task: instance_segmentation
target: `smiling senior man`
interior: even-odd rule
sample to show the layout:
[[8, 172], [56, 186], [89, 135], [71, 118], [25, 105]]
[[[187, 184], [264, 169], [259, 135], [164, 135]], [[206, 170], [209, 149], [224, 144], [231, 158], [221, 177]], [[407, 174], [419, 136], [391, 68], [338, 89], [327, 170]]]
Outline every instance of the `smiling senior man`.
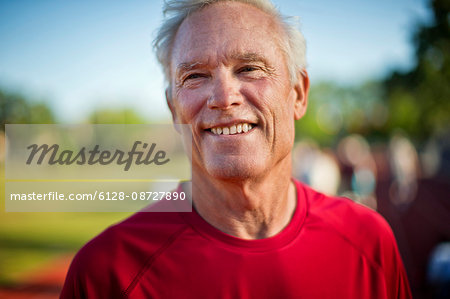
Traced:
[[166, 96], [175, 123], [190, 124], [192, 129], [192, 199], [194, 210], [189, 213], [138, 213], [123, 222], [112, 227], [90, 242], [78, 253], [71, 266], [62, 294], [62, 298], [364, 298], [411, 298], [409, 287], [393, 234], [387, 224], [380, 215], [347, 199], [329, 197], [319, 193], [291, 178], [291, 152], [294, 140], [294, 121], [300, 119], [306, 111], [309, 81], [305, 66], [305, 45], [302, 34], [287, 22], [268, 0], [227, 1], [199, 0], [176, 0], [165, 3], [166, 18], [155, 41], [157, 56], [163, 67], [168, 85]]

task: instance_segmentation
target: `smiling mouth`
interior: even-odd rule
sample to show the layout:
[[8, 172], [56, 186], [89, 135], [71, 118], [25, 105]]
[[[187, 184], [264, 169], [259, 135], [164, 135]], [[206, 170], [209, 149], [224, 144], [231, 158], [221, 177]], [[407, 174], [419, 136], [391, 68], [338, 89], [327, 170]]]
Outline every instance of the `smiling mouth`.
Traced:
[[256, 125], [248, 123], [240, 123], [240, 124], [228, 126], [226, 127], [216, 127], [209, 129], [209, 131], [216, 135], [232, 135], [246, 133], [256, 126]]

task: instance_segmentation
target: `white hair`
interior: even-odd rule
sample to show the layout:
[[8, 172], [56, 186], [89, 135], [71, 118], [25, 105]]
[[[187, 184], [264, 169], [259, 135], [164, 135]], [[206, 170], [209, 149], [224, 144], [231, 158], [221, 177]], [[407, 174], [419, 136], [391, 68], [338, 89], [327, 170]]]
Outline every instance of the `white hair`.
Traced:
[[272, 16], [280, 25], [285, 34], [280, 40], [280, 47], [284, 54], [289, 72], [291, 81], [296, 82], [299, 72], [302, 73], [306, 67], [306, 46], [304, 36], [292, 21], [292, 18], [283, 16], [271, 2], [270, 0], [165, 0], [163, 10], [164, 20], [157, 33], [157, 35], [153, 43], [156, 53], [157, 58], [163, 69], [166, 81], [170, 86], [170, 64], [173, 44], [178, 30], [185, 19], [191, 14], [215, 3], [228, 1], [245, 3], [251, 5]]

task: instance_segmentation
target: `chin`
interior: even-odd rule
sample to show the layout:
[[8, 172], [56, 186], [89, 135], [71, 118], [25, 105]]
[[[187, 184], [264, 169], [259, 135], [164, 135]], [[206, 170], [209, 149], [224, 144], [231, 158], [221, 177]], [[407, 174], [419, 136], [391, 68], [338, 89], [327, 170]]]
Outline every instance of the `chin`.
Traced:
[[232, 159], [228, 159], [222, 163], [206, 163], [206, 171], [209, 176], [215, 179], [223, 180], [236, 181], [240, 181], [245, 180], [259, 176], [263, 172], [264, 166], [259, 163], [253, 163], [253, 161], [234, 161]]

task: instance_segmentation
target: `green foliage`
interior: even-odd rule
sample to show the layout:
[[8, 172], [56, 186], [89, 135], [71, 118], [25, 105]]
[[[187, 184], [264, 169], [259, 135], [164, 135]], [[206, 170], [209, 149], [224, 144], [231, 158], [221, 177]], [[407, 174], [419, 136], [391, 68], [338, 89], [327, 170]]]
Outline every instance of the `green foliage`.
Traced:
[[316, 140], [320, 144], [326, 146], [331, 146], [343, 136], [354, 133], [369, 135], [371, 133], [379, 131], [385, 126], [388, 113], [387, 108], [382, 104], [381, 97], [381, 87], [379, 83], [375, 82], [367, 82], [363, 84], [355, 86], [340, 86], [332, 82], [322, 82], [311, 87], [307, 112], [306, 114], [300, 121], [296, 122], [296, 136], [298, 139], [306, 137]]
[[341, 137], [346, 134], [356, 133], [364, 135], [370, 140], [385, 140], [395, 131], [399, 129], [408, 134], [415, 142], [420, 143], [425, 141], [432, 135], [441, 133], [449, 129], [450, 117], [450, 21], [450, 2], [442, 0], [431, 0], [430, 5], [434, 18], [434, 22], [428, 25], [420, 24], [417, 28], [413, 36], [416, 64], [413, 69], [405, 73], [393, 72], [380, 82], [368, 82], [358, 86], [340, 86], [335, 83], [330, 82], [320, 83], [311, 87], [308, 111], [304, 118], [296, 123], [297, 138], [309, 137], [326, 146], [332, 145]]
[[5, 124], [9, 123], [14, 124], [46, 124], [55, 122], [55, 118], [51, 110], [47, 104], [43, 102], [34, 102], [27, 99], [20, 94], [10, 93], [0, 90], [0, 116], [1, 126], [0, 130], [4, 130]]
[[447, 130], [450, 122], [450, 32], [449, 20], [450, 2], [445, 0], [434, 0], [429, 3], [435, 20], [429, 25], [420, 25], [414, 34], [413, 41], [415, 48], [416, 66], [410, 71], [406, 73], [393, 72], [384, 82], [386, 90], [386, 98], [390, 111], [389, 125], [390, 129], [401, 128], [417, 141], [424, 141], [431, 135]]
[[99, 109], [92, 112], [88, 119], [88, 123], [99, 124], [145, 124], [149, 121], [139, 114], [134, 110], [130, 108], [119, 108], [117, 109]]

